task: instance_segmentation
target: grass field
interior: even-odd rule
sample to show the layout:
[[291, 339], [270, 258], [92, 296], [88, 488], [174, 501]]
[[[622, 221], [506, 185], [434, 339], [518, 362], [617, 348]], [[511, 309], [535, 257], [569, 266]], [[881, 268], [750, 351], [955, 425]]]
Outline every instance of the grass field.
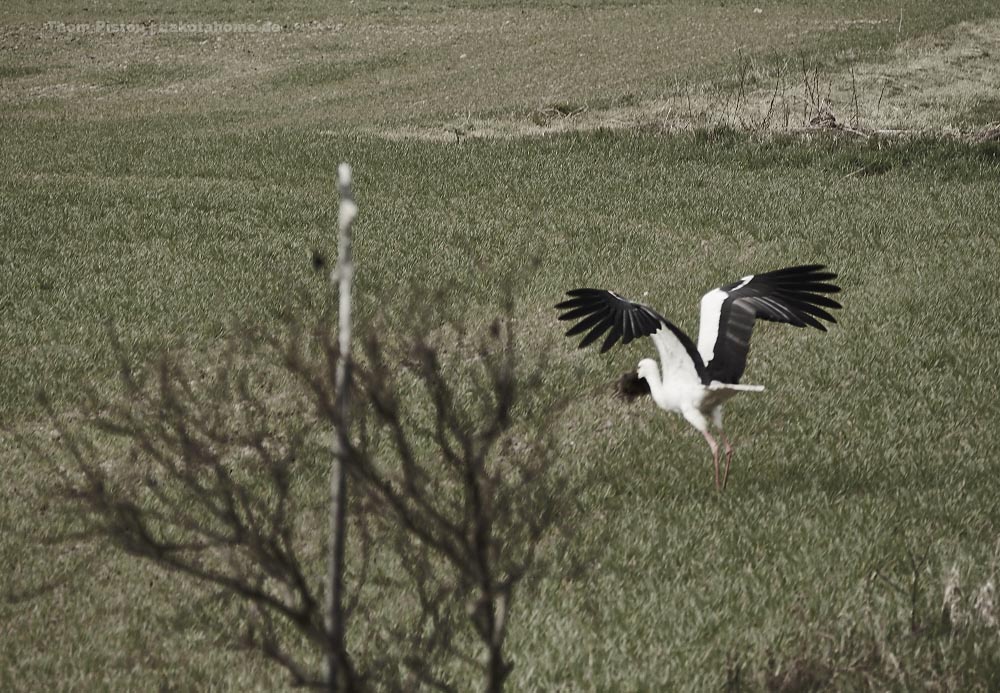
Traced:
[[[443, 310], [483, 325], [498, 312], [498, 295], [513, 287], [525, 349], [552, 354], [545, 386], [553, 396], [576, 398], [563, 419], [561, 465], [581, 494], [571, 543], [550, 549], [557, 569], [522, 593], [510, 636], [513, 690], [718, 690], [738, 676], [749, 687], [810, 691], [810, 682], [834, 689], [995, 690], [1000, 686], [1000, 631], [985, 618], [948, 632], [936, 627], [949, 574], [957, 568], [969, 604], [1000, 568], [999, 393], [1000, 144], [984, 134], [1000, 120], [1000, 13], [992, 2], [806, 3], [667, 4], [348, 3], [336, 9], [308, 0], [287, 7], [227, 2], [127, 3], [15, 3], [0, 11], [0, 447], [5, 492], [0, 524], [0, 686], [5, 690], [273, 689], [286, 682], [280, 670], [228, 646], [218, 607], [144, 564], [92, 547], [49, 543], [69, 523], [47, 493], [55, 465], [30, 453], [25, 438], [49, 441], [53, 432], [34, 396], [44, 388], [59, 412], [72, 417], [86, 388], [113, 389], [109, 325], [135, 359], [149, 359], [166, 346], [208, 360], [237, 323], [265, 323], [295, 296], [318, 301], [327, 284], [310, 268], [310, 252], [334, 253], [336, 164], [352, 162], [361, 214], [355, 235], [361, 329], [379, 312], [391, 315], [420, 291], [439, 292]], [[551, 306], [574, 285], [604, 286], [652, 304], [693, 334], [703, 291], [753, 271], [815, 260], [840, 272], [844, 306], [838, 326], [825, 336], [768, 324], [757, 329], [746, 380], [769, 389], [734, 401], [726, 418], [738, 447], [729, 491], [715, 494], [705, 444], [682, 420], [610, 397], [610, 381], [650, 352], [640, 343], [602, 357], [563, 340]], [[102, 21], [274, 21], [290, 27], [270, 35], [81, 33], [45, 28], [45, 23]], [[803, 84], [813, 73], [840, 121], [864, 129], [914, 130], [901, 137], [801, 133], [817, 104]], [[909, 632], [914, 605], [927, 628]]]

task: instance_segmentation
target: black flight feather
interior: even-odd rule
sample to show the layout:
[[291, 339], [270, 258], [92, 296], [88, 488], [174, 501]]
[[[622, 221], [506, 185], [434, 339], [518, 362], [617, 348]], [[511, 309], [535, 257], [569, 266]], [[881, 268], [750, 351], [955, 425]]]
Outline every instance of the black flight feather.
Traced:
[[722, 304], [719, 317], [719, 327], [712, 358], [706, 367], [710, 378], [728, 383], [737, 383], [745, 368], [754, 319], [785, 323], [798, 327], [812, 327], [823, 332], [828, 329], [823, 322], [836, 323], [836, 318], [828, 311], [842, 308], [840, 304], [828, 295], [840, 293], [840, 287], [829, 281], [837, 278], [836, 273], [830, 272], [821, 263], [786, 268], [761, 274], [720, 287], [728, 295]]

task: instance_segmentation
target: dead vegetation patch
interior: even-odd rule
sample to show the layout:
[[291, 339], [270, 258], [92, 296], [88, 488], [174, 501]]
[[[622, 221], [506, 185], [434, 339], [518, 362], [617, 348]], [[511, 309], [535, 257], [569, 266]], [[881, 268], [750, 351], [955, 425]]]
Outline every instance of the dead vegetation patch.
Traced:
[[720, 82], [676, 83], [672, 91], [655, 99], [641, 99], [628, 92], [604, 107], [558, 102], [543, 104], [525, 114], [517, 113], [504, 117], [464, 117], [459, 121], [431, 127], [412, 125], [371, 130], [389, 139], [459, 140], [465, 137], [507, 138], [536, 136], [573, 131], [649, 129], [665, 132], [701, 130], [722, 127], [760, 133], [826, 133], [861, 137], [939, 134], [981, 142], [997, 140], [1000, 130], [991, 107], [1000, 88], [1000, 64], [992, 56], [1000, 54], [1000, 20], [978, 24], [962, 23], [934, 41], [922, 39], [900, 45], [885, 61], [835, 66], [802, 58], [769, 64], [741, 55], [731, 77]]

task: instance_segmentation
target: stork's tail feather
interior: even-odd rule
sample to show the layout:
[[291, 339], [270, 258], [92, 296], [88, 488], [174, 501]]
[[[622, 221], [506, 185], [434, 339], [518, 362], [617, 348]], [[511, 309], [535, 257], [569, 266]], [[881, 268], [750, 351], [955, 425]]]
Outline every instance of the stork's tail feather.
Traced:
[[707, 388], [711, 390], [751, 391], [756, 392], [764, 391], [765, 387], [761, 385], [755, 385], [728, 383], [723, 383], [714, 379]]
[[616, 396], [620, 399], [631, 402], [640, 397], [651, 395], [649, 385], [646, 379], [639, 377], [635, 371], [629, 371], [621, 376], [616, 382]]

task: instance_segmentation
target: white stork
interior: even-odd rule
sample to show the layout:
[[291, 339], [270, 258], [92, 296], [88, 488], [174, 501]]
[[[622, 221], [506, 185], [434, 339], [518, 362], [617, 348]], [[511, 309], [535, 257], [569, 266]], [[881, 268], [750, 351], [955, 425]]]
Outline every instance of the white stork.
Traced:
[[[828, 282], [838, 276], [821, 265], [802, 265], [744, 277], [739, 281], [708, 291], [701, 300], [700, 325], [697, 349], [687, 334], [646, 305], [629, 301], [610, 291], [588, 288], [575, 289], [566, 293], [570, 298], [554, 306], [562, 312], [558, 320], [580, 320], [565, 333], [569, 336], [587, 332], [578, 346], [583, 349], [609, 332], [601, 347], [602, 354], [620, 341], [625, 345], [637, 337], [651, 336], [659, 354], [660, 366], [652, 359], [641, 360], [636, 371], [627, 373], [618, 382], [618, 394], [630, 399], [649, 394], [661, 409], [679, 413], [704, 436], [712, 452], [716, 487], [721, 490], [726, 485], [734, 449], [723, 432], [722, 411], [724, 403], [740, 391], [763, 391], [763, 386], [737, 384], [745, 369], [752, 329], [756, 319], [787, 323], [799, 327], [811, 326], [826, 332], [822, 319], [835, 324], [835, 319], [826, 309], [839, 309], [841, 304], [824, 294], [838, 293], [841, 288]], [[719, 432], [726, 453], [726, 467], [720, 481], [720, 447], [709, 431], [709, 417]]]

